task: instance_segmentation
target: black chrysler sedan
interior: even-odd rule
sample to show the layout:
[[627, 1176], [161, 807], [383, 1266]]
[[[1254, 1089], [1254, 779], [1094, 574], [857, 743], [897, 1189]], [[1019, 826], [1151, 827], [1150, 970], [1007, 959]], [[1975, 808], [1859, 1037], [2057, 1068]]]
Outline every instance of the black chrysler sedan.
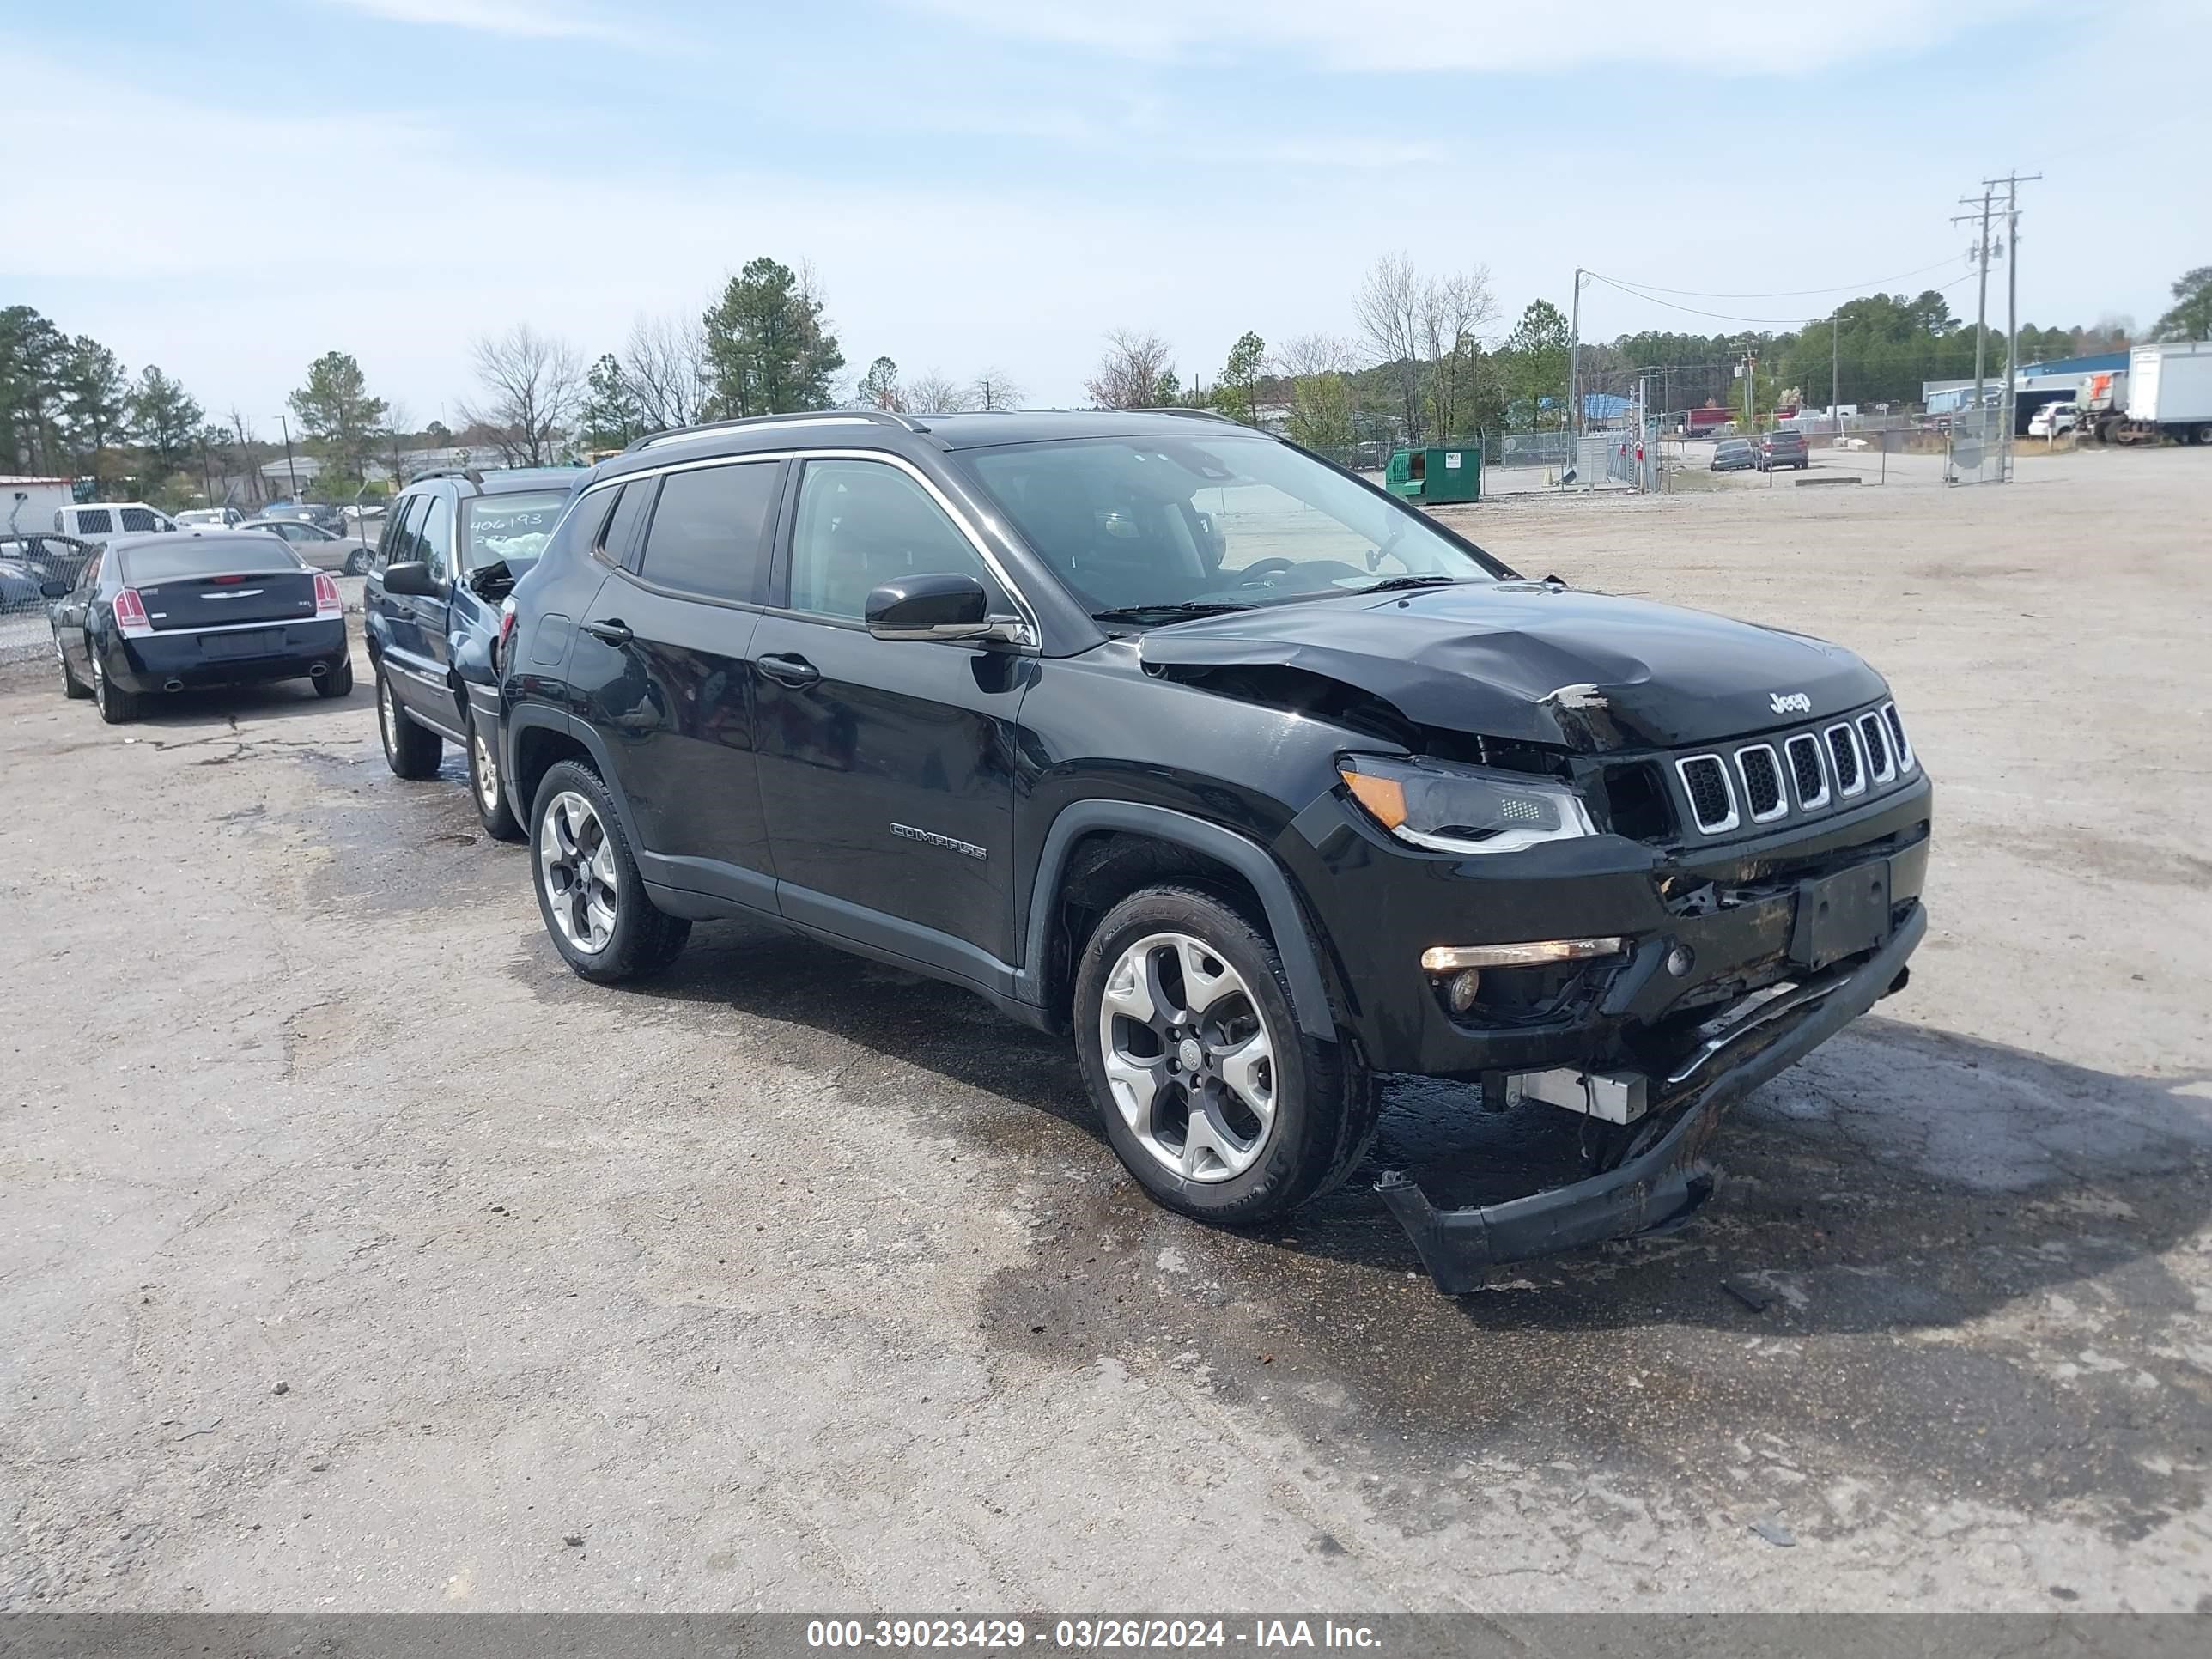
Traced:
[[352, 671], [340, 596], [331, 576], [313, 569], [283, 542], [265, 534], [177, 532], [116, 538], [88, 560], [73, 586], [57, 580], [45, 584], [63, 690], [68, 697], [93, 697], [104, 720], [116, 724], [135, 719], [161, 694], [196, 688], [307, 677], [324, 697], [343, 697], [352, 689]]

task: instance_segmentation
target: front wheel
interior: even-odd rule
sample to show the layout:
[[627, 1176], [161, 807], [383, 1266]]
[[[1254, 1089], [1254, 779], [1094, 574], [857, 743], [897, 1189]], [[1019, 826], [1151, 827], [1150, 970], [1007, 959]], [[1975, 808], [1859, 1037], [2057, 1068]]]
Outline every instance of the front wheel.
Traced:
[[362, 547], [349, 554], [342, 568], [342, 574], [349, 575], [360, 575], [365, 573], [368, 565], [370, 555], [368, 548]]
[[651, 902], [607, 787], [589, 767], [567, 760], [550, 768], [540, 783], [532, 812], [532, 837], [536, 890], [547, 933], [569, 967], [581, 977], [600, 983], [618, 983], [657, 973], [672, 963], [689, 937], [690, 922], [663, 913]]
[[1334, 1185], [1356, 1166], [1373, 1139], [1380, 1104], [1368, 1073], [1346, 1044], [1319, 1041], [1299, 1029], [1275, 945], [1241, 915], [1207, 892], [1177, 885], [1144, 889], [1114, 908], [1089, 939], [1078, 968], [1074, 1014], [1079, 1065], [1117, 1156], [1149, 1194], [1168, 1208], [1211, 1221], [1244, 1224], [1273, 1219]]
[[499, 765], [495, 732], [488, 732], [481, 721], [471, 717], [469, 728], [469, 759], [471, 791], [482, 823], [488, 834], [501, 841], [514, 842], [523, 840], [523, 830], [508, 799], [504, 775]]
[[442, 748], [441, 737], [410, 720], [398, 703], [387, 672], [377, 671], [377, 708], [380, 732], [390, 770], [403, 779], [422, 780], [436, 775]]
[[91, 690], [77, 678], [58, 632], [54, 635], [54, 649], [60, 672], [64, 697], [74, 700], [81, 700], [92, 696]]

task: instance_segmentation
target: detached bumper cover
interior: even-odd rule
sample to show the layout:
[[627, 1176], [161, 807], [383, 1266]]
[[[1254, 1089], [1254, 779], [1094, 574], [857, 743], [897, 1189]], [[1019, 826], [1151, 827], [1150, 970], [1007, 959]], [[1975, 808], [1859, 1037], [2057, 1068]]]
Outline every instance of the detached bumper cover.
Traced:
[[1916, 902], [1879, 951], [1859, 964], [1810, 980], [1777, 1003], [1778, 1013], [1762, 1009], [1716, 1042], [1686, 1055], [1668, 1079], [1656, 1079], [1652, 1115], [1676, 1118], [1660, 1142], [1615, 1170], [1570, 1185], [1493, 1206], [1438, 1211], [1410, 1178], [1397, 1170], [1384, 1173], [1376, 1189], [1410, 1237], [1439, 1291], [1449, 1296], [1479, 1289], [1489, 1267], [1662, 1229], [1688, 1218], [1711, 1194], [1716, 1179], [1702, 1152], [1727, 1109], [1871, 1008], [1892, 987], [1927, 929], [1924, 908]]

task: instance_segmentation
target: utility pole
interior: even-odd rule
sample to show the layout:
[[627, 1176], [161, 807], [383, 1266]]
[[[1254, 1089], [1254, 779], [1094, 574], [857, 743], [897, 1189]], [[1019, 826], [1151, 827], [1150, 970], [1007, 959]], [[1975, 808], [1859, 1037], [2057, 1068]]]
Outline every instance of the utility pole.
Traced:
[[1839, 306], [1832, 315], [1832, 383], [1829, 411], [1832, 428], [1840, 435], [1840, 424], [1838, 386], [1839, 380]]
[[1985, 185], [2003, 185], [2007, 190], [2008, 330], [2006, 392], [2002, 402], [2003, 411], [2004, 477], [2011, 477], [2014, 440], [2019, 368], [2017, 356], [2017, 276], [2019, 263], [2019, 210], [2017, 189], [2020, 183], [2040, 179], [2042, 175], [2008, 174], [2004, 179], [1984, 180]]
[[280, 414], [280, 427], [283, 430], [290, 483], [290, 499], [295, 501], [299, 499], [299, 488], [293, 449], [289, 430], [289, 419]]
[[1579, 337], [1579, 300], [1584, 280], [1583, 270], [1577, 266], [1574, 272], [1571, 302], [1570, 372], [1568, 390], [1569, 404], [1569, 430], [1571, 437], [1579, 437], [1582, 418], [1578, 380]]

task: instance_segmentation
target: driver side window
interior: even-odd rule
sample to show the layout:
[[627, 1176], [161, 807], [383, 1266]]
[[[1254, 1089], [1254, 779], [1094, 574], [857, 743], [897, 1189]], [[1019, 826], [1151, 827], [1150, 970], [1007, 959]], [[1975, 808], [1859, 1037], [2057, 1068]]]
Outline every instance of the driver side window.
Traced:
[[445, 583], [452, 576], [453, 514], [451, 501], [442, 494], [433, 498], [428, 516], [416, 538], [418, 555], [428, 568], [433, 583]]
[[842, 620], [861, 621], [869, 593], [879, 584], [910, 575], [948, 574], [974, 576], [986, 589], [993, 615], [1011, 613], [1013, 606], [975, 549], [926, 489], [899, 468], [875, 461], [810, 459], [804, 466], [792, 548], [788, 604], [793, 610]]

